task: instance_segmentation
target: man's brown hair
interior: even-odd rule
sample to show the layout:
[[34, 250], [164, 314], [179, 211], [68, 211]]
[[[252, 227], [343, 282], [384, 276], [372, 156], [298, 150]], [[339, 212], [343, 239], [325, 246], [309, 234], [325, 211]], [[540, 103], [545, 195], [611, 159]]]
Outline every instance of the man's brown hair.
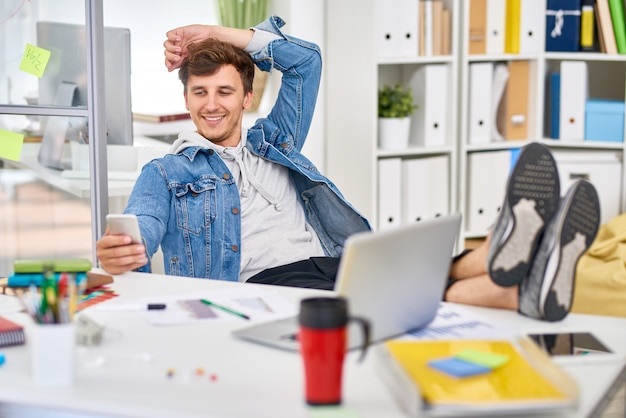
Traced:
[[183, 61], [179, 69], [178, 75], [186, 90], [188, 79], [190, 75], [199, 76], [203, 76], [215, 74], [219, 69], [225, 65], [233, 65], [239, 74], [243, 83], [244, 90], [244, 94], [252, 90], [254, 74], [254, 64], [250, 55], [243, 50], [231, 44], [214, 39], [208, 39], [201, 42], [188, 45], [188, 55]]

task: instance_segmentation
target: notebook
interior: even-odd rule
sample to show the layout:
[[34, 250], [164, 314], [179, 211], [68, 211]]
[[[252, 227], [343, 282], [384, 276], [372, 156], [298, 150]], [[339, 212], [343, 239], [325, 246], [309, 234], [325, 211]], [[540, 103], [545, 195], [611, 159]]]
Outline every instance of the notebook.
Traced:
[[[370, 232], [355, 234], [347, 239], [340, 263], [334, 293], [347, 298], [350, 314], [367, 318], [371, 324], [371, 342], [378, 342], [400, 335], [428, 324], [434, 319], [445, 289], [457, 235], [460, 228], [461, 217], [458, 213], [380, 232]], [[287, 350], [298, 351], [297, 341], [298, 317], [293, 317], [257, 324], [233, 331], [235, 337]], [[362, 338], [357, 327], [349, 327], [348, 345], [351, 350], [362, 344]]]
[[0, 317], [0, 347], [3, 347], [16, 345], [20, 345], [25, 343], [25, 335], [24, 331], [23, 326], [3, 317]]

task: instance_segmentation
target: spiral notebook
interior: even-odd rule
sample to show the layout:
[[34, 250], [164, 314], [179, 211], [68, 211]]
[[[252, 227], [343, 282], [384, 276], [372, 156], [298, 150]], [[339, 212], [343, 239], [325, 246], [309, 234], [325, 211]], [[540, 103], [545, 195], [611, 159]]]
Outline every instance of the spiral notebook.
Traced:
[[23, 326], [14, 322], [3, 317], [0, 317], [0, 347], [3, 347], [16, 345], [20, 345], [25, 343], [25, 335], [24, 331]]

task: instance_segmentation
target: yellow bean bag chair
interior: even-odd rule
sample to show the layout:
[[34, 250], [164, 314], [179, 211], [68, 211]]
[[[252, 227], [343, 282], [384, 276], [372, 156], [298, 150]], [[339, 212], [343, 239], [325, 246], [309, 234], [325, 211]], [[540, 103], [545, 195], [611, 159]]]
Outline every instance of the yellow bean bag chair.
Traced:
[[581, 257], [577, 266], [577, 272], [574, 299], [572, 307], [572, 312], [626, 317], [626, 212], [614, 218], [601, 226], [594, 241], [586, 253]]

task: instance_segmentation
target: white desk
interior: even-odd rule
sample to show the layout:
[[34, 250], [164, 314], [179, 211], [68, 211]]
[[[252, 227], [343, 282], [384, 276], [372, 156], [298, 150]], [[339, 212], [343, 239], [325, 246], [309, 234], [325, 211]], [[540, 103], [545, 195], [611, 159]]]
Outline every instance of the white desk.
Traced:
[[[245, 321], [222, 322], [209, 324], [162, 327], [151, 326], [135, 312], [95, 312], [89, 315], [121, 335], [109, 333], [104, 343], [79, 355], [110, 359], [101, 367], [79, 366], [74, 387], [50, 389], [34, 386], [30, 376], [28, 345], [1, 349], [6, 356], [6, 363], [0, 367], [0, 417], [85, 417], [124, 416], [157, 418], [214, 417], [228, 418], [237, 417], [308, 418], [310, 413], [303, 400], [303, 371], [299, 355], [239, 340], [229, 335], [232, 330], [250, 323]], [[344, 372], [344, 406], [354, 411], [359, 418], [395, 418], [404, 416], [375, 372], [374, 356], [368, 356], [363, 364], [356, 363], [357, 353], [349, 353]], [[538, 322], [508, 311], [470, 308], [474, 312], [522, 331], [591, 330], [614, 349], [626, 355], [626, 319], [571, 314], [561, 323]], [[581, 395], [580, 406], [575, 416], [583, 417], [591, 416], [604, 406], [605, 395], [624, 382], [625, 360], [609, 363], [584, 364], [565, 367], [578, 383]], [[233, 283], [133, 273], [116, 277], [113, 287], [121, 294], [117, 300], [143, 298], [150, 296], [180, 294], [242, 285]], [[167, 379], [167, 369], [175, 369], [177, 374], [191, 371], [199, 367], [218, 376], [217, 382]], [[278, 288], [285, 297], [295, 303], [302, 297], [327, 293], [319, 290]], [[149, 363], [133, 360], [140, 353], [149, 353], [153, 360]], [[23, 314], [11, 314], [10, 318], [26, 324], [30, 321]]]

